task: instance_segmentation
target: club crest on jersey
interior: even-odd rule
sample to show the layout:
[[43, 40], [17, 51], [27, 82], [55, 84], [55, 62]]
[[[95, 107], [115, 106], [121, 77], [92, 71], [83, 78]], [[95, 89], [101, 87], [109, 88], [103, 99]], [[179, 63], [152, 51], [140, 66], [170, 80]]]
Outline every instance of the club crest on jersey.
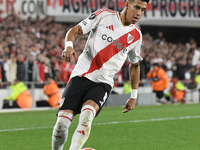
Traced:
[[127, 39], [127, 43], [129, 44], [136, 38], [134, 36], [129, 33]]

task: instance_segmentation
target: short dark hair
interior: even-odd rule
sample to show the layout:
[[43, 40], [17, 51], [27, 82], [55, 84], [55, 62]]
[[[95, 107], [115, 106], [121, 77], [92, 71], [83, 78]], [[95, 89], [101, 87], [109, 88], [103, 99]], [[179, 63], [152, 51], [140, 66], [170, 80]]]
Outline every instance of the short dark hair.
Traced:
[[157, 63], [153, 63], [153, 66], [159, 66], [159, 64]]
[[[148, 5], [149, 1], [150, 0], [140, 0], [143, 2], [147, 2]], [[130, 2], [135, 2], [135, 0], [127, 0]]]

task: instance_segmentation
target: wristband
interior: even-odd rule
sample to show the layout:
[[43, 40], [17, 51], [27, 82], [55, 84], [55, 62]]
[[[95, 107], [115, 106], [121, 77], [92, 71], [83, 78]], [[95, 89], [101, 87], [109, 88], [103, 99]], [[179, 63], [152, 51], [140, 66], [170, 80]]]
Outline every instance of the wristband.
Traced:
[[73, 42], [71, 41], [66, 41], [65, 44], [65, 49], [68, 47], [72, 47], [73, 49]]
[[137, 89], [131, 89], [131, 94], [130, 98], [137, 99], [137, 95], [138, 91]]

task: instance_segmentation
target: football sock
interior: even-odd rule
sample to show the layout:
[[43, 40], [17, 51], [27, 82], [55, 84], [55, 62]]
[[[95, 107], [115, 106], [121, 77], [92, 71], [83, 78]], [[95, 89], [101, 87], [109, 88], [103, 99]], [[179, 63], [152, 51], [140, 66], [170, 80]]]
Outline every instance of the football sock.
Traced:
[[74, 114], [72, 114], [62, 110], [58, 112], [58, 116], [57, 121], [55, 125], [53, 130], [52, 141], [52, 150], [62, 150], [65, 142], [67, 141], [68, 133], [68, 129], [72, 121], [74, 116], [72, 115]]
[[73, 135], [71, 145], [69, 150], [80, 150], [84, 144], [87, 140], [89, 136], [91, 128], [91, 126], [93, 119], [94, 118], [96, 114], [96, 110], [94, 109], [95, 108], [89, 105], [85, 105], [82, 109], [81, 112], [79, 119], [79, 123]]

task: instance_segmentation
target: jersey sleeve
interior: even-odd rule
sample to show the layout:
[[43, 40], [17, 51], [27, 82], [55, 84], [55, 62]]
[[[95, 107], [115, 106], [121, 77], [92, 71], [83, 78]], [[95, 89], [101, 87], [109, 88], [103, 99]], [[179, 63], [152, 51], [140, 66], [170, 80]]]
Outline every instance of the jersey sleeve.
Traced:
[[137, 44], [134, 49], [131, 50], [128, 54], [128, 59], [130, 63], [135, 64], [140, 61], [144, 59], [140, 56], [141, 50], [142, 40], [142, 36], [141, 36]]
[[93, 13], [85, 19], [78, 24], [78, 25], [82, 27], [83, 34], [85, 34], [96, 28], [96, 27], [98, 24], [101, 18], [103, 13], [98, 13], [101, 12], [102, 12], [101, 9]]

